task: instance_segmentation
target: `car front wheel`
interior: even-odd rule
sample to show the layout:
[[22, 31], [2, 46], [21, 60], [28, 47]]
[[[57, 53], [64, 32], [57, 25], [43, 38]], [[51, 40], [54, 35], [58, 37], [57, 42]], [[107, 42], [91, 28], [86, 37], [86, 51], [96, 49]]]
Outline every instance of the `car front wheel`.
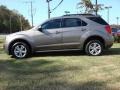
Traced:
[[27, 44], [23, 42], [18, 42], [14, 43], [11, 50], [12, 54], [13, 57], [16, 58], [20, 59], [28, 57], [28, 56], [30, 53], [30, 52], [29, 48]]
[[86, 44], [85, 51], [88, 55], [95, 56], [101, 55], [103, 51], [103, 44], [98, 40], [92, 40], [90, 41]]

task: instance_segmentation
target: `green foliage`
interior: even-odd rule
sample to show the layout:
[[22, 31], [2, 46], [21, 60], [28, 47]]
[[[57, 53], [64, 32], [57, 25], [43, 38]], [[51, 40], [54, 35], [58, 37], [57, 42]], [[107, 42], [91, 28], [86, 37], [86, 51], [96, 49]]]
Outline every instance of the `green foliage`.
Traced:
[[[93, 10], [93, 5], [91, 1], [92, 0], [80, 0], [82, 1], [77, 4], [79, 8], [80, 10], [81, 8], [81, 12], [86, 13], [87, 13], [92, 10]], [[82, 11], [82, 9], [83, 9], [83, 10]]]
[[120, 36], [114, 35], [116, 36], [112, 36], [114, 37], [114, 42], [116, 42], [120, 43]]
[[[77, 5], [79, 6], [77, 6], [79, 10], [80, 8], [80, 12], [83, 13], [91, 13], [89, 14], [94, 13], [96, 12], [96, 5], [92, 3], [92, 0], [81, 0]], [[98, 4], [97, 7], [97, 13], [98, 11], [103, 10], [103, 5], [102, 4]]]
[[22, 29], [22, 30], [30, 28], [30, 25], [27, 19], [25, 19], [23, 15], [20, 14], [14, 10], [10, 10], [6, 7], [2, 5], [1, 7], [0, 5], [0, 33], [11, 33], [19, 31]]

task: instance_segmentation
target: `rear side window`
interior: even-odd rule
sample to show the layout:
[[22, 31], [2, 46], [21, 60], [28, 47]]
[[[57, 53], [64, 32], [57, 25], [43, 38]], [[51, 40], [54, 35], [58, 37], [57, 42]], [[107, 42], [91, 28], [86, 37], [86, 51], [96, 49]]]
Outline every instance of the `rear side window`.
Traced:
[[75, 18], [65, 18], [63, 21], [63, 27], [73, 27], [86, 26], [88, 24], [83, 21], [79, 19]]
[[100, 17], [86, 17], [89, 19], [97, 23], [104, 25], [108, 25], [109, 24]]

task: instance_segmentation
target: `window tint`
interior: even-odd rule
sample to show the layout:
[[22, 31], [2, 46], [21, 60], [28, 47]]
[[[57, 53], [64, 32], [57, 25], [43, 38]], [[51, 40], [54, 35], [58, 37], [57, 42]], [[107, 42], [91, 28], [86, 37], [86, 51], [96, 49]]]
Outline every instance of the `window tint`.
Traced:
[[65, 19], [64, 20], [63, 27], [72, 27], [85, 26], [88, 24], [83, 21], [79, 19], [73, 18], [67, 18]]
[[60, 28], [61, 20], [62, 19], [54, 19], [56, 20], [52, 20], [45, 23], [41, 26], [43, 30], [44, 29], [53, 29]]
[[104, 25], [108, 25], [107, 22], [106, 22], [100, 17], [86, 17], [89, 19], [100, 24]]
[[80, 23], [82, 23], [81, 26], [87, 26], [87, 23], [83, 21]]

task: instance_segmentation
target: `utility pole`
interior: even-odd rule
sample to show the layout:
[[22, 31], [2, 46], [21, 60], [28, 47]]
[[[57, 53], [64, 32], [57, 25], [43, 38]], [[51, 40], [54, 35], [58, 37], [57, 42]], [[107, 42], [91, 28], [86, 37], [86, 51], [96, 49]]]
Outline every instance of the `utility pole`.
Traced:
[[33, 3], [32, 5], [33, 2], [31, 0], [30, 4], [31, 2], [31, 16], [32, 28], [33, 26]]
[[10, 34], [11, 32], [11, 23], [12, 15], [10, 15], [10, 21], [9, 19], [10, 27]]
[[52, 12], [58, 8], [61, 4], [63, 1], [63, 0], [60, 1], [58, 5], [51, 10], [50, 7], [50, 1], [53, 1], [51, 0], [46, 0], [46, 1], [48, 4], [48, 18], [50, 18]]
[[107, 20], [109, 24], [109, 17], [110, 11], [109, 13], [110, 8], [113, 8], [111, 6], [108, 6], [104, 8], [107, 9]]
[[33, 11], [33, 1], [29, 1], [24, 3], [30, 3], [30, 7], [31, 17], [31, 22], [32, 28], [34, 26], [34, 22]]
[[20, 14], [19, 18], [20, 22], [20, 29], [22, 32], [22, 16]]
[[95, 14], [98, 15], [97, 11], [98, 13], [98, 1], [97, 0], [94, 2], [96, 2], [95, 6], [96, 10], [95, 8]]
[[119, 24], [119, 17], [116, 17], [117, 21], [117, 27]]
[[98, 4], [98, 0], [95, 0], [95, 6], [94, 4], [95, 8], [94, 6], [95, 10], [94, 8], [95, 14], [96, 15], [98, 15], [98, 11], [101, 10], [103, 10], [102, 6], [104, 6], [104, 4]]
[[48, 18], [50, 18], [51, 14], [50, 16], [51, 12], [50, 5], [50, 1], [53, 1], [51, 0], [46, 0], [46, 1], [48, 5]]

